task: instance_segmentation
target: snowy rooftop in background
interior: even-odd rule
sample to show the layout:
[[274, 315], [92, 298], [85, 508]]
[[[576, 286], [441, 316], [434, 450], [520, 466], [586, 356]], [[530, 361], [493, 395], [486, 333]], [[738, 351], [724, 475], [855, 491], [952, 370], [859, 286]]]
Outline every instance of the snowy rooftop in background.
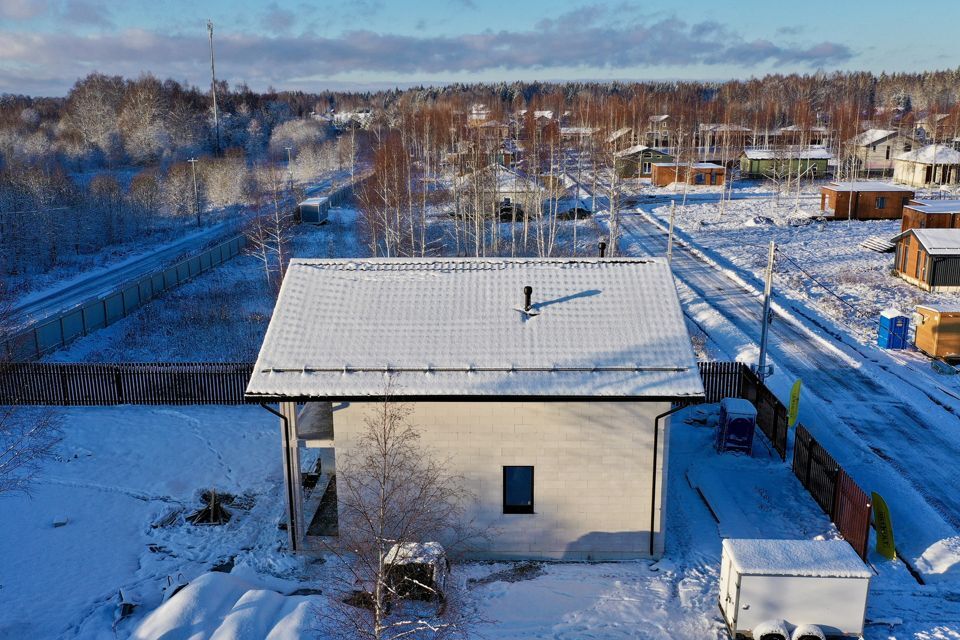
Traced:
[[915, 150], [904, 153], [896, 157], [896, 160], [915, 162], [925, 164], [960, 164], [960, 152], [948, 146], [940, 144], [932, 144]]
[[[669, 265], [662, 259], [434, 259], [292, 260], [246, 393], [266, 397], [374, 397], [383, 394], [387, 380], [394, 379], [398, 394], [410, 396], [653, 397], [682, 397], [702, 395], [702, 386]], [[524, 311], [524, 286], [533, 287], [531, 314]]]
[[321, 205], [329, 200], [329, 196], [318, 196], [307, 198], [300, 202], [298, 206], [317, 206]]
[[859, 134], [850, 140], [850, 143], [857, 146], [868, 146], [876, 144], [885, 139], [896, 134], [895, 130], [871, 128]]
[[623, 127], [615, 131], [606, 137], [606, 142], [613, 142], [626, 135], [632, 132], [632, 128], [628, 126], [629, 127]]
[[913, 234], [924, 248], [929, 255], [960, 255], [960, 229], [924, 229], [914, 228], [898, 235], [891, 240], [895, 241], [909, 234]]
[[905, 207], [925, 213], [960, 213], [960, 200], [954, 199], [916, 199]]
[[863, 181], [847, 182], [841, 181], [839, 182], [832, 182], [822, 188], [834, 191], [867, 191], [890, 192], [907, 192], [914, 193], [915, 189], [880, 181]]
[[651, 148], [646, 145], [638, 144], [614, 153], [614, 157], [622, 157], [632, 155], [643, 151]]
[[771, 159], [794, 159], [798, 158], [807, 159], [830, 159], [834, 156], [827, 149], [820, 147], [784, 147], [776, 149], [757, 149], [753, 148], [745, 149], [744, 152], [747, 158], [760, 160]]
[[873, 574], [864, 564], [847, 542], [840, 540], [775, 540], [753, 539], [724, 539], [722, 545], [732, 562], [743, 574], [758, 575], [787, 575], [794, 576], [871, 578]]
[[723, 166], [715, 163], [706, 162], [680, 163], [674, 163], [659, 162], [655, 163], [652, 163], [652, 166], [665, 167], [690, 167], [694, 169], [723, 169]]

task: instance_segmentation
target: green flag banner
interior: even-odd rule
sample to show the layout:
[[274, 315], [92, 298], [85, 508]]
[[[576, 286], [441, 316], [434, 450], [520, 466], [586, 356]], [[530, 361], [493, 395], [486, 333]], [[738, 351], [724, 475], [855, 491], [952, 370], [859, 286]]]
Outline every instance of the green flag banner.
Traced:
[[797, 379], [792, 388], [788, 413], [788, 427], [794, 427], [798, 419], [799, 404], [801, 389], [801, 380]]
[[876, 532], [876, 549], [879, 554], [888, 559], [894, 559], [896, 555], [895, 544], [891, 518], [888, 507], [882, 497], [874, 491], [872, 494], [872, 506], [874, 521]]

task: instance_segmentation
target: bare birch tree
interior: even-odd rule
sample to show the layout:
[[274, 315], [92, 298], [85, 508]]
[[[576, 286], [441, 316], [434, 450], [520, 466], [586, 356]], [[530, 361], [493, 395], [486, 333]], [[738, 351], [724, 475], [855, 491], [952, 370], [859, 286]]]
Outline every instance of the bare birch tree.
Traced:
[[452, 474], [445, 462], [437, 459], [420, 441], [420, 434], [410, 421], [411, 406], [394, 400], [393, 383], [387, 385], [382, 401], [372, 405], [361, 430], [337, 461], [338, 539], [327, 548], [347, 569], [342, 591], [353, 592], [353, 597], [334, 601], [331, 607], [317, 612], [322, 626], [342, 637], [386, 640], [467, 637], [471, 617], [458, 603], [457, 589], [449, 582], [441, 594], [433, 586], [417, 582], [418, 587], [435, 593], [435, 602], [429, 605], [418, 601], [398, 586], [400, 569], [389, 561], [391, 549], [440, 541], [450, 557], [481, 537], [465, 517], [467, 505], [476, 498], [464, 487], [462, 478]]

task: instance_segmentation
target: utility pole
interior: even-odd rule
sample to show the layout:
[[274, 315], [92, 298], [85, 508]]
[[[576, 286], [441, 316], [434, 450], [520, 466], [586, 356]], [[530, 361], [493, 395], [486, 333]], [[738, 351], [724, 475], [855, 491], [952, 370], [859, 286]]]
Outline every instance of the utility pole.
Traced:
[[292, 174], [292, 162], [291, 155], [292, 147], [288, 146], [284, 147], [287, 153], [288, 165], [287, 164], [288, 174], [288, 188], [292, 190], [293, 177]]
[[667, 259], [668, 265], [672, 263], [674, 229], [675, 217], [675, 201], [671, 200], [671, 204], [667, 250]]
[[768, 261], [765, 280], [761, 336], [759, 357], [757, 371], [757, 376], [760, 382], [763, 383], [767, 375], [767, 364], [766, 366], [767, 352], [768, 329], [771, 319], [772, 321], [770, 308], [773, 271], [774, 267], [775, 241], [771, 241], [769, 247]]
[[213, 24], [211, 20], [207, 20], [207, 26], [209, 35], [211, 64], [211, 87], [215, 128], [215, 136], [216, 143], [215, 152], [218, 157], [221, 151], [220, 144], [220, 140], [219, 121], [217, 104], [215, 70], [213, 35]]
[[198, 229], [201, 225], [200, 210], [200, 203], [197, 179], [196, 170], [196, 165], [197, 159], [191, 157], [188, 161], [192, 166], [194, 191], [195, 193], [195, 210]]

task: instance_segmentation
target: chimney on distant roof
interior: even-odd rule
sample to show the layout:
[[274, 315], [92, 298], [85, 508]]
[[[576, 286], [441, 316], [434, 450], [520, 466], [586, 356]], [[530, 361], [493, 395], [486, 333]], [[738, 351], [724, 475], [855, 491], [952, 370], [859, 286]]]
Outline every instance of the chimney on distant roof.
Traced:
[[599, 257], [601, 258], [605, 257], [605, 255], [607, 244], [605, 241], [600, 241], [599, 244]]
[[524, 308], [525, 311], [530, 311], [532, 305], [531, 300], [532, 292], [533, 290], [531, 286], [525, 286], [523, 290], [524, 295], [525, 299]]

